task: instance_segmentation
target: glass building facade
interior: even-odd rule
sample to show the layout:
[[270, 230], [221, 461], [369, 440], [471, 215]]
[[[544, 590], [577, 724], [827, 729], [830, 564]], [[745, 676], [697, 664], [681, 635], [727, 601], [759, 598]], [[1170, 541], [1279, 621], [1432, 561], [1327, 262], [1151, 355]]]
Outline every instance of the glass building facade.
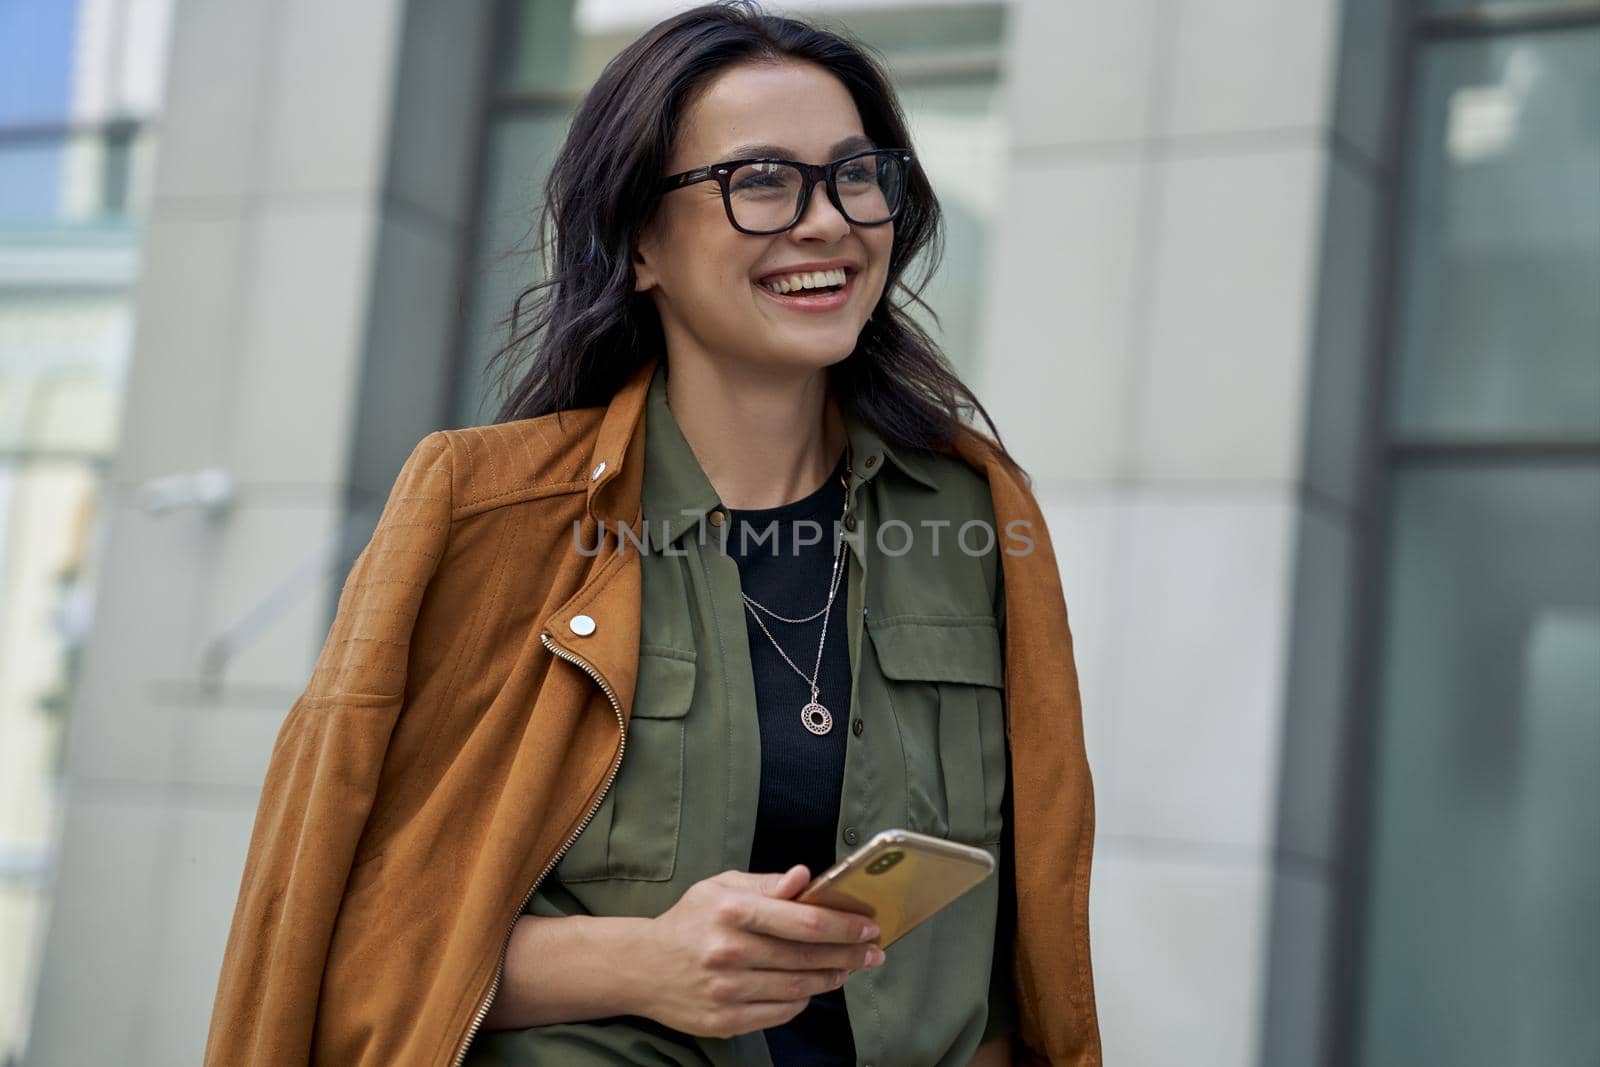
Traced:
[[1386, 529], [1374, 619], [1373, 695], [1361, 915], [1359, 1064], [1574, 1064], [1600, 1061], [1600, 705], [1600, 10], [1527, 3], [1486, 7], [1436, 0], [1415, 15], [1389, 347], [1387, 403], [1383, 418]]

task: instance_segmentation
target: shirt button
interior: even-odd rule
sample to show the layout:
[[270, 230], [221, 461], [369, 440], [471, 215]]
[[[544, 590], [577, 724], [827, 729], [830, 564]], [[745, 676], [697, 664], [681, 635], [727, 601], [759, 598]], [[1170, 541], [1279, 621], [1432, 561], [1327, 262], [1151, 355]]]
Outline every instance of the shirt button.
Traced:
[[864, 723], [862, 719], [856, 718], [852, 725], [852, 731], [854, 735], [858, 737], [861, 736], [864, 730]]
[[587, 636], [592, 634], [596, 628], [595, 620], [587, 614], [580, 614], [575, 616], [570, 620], [569, 625], [572, 631], [579, 636]]
[[853, 845], [857, 844], [859, 837], [857, 830], [853, 827], [847, 827], [843, 833], [843, 837], [846, 844]]
[[591, 476], [591, 480], [598, 479], [606, 469], [607, 465], [605, 461], [601, 461], [594, 469]]
[[844, 520], [844, 524], [847, 530], [854, 531], [857, 524], [855, 514], [847, 514]]
[[709, 520], [712, 525], [719, 527], [723, 525], [726, 517], [724, 512], [718, 508], [709, 512]]

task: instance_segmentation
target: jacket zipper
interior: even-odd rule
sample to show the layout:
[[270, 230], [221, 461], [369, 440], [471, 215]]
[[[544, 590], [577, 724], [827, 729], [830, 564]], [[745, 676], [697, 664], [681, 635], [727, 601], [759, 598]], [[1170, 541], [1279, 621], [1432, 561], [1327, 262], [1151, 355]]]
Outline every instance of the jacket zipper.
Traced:
[[593, 678], [611, 702], [619, 727], [619, 748], [603, 787], [577, 828], [549, 861], [525, 895], [506, 932], [493, 981], [456, 1053], [452, 1067], [459, 1067], [485, 1018], [501, 983], [510, 939], [515, 927], [534, 892], [593, 818], [608, 792], [619, 770], [626, 742], [626, 724], [620, 704], [610, 686], [588, 663], [552, 644], [547, 633], [540, 633], [541, 643], [555, 655], [578, 666]]

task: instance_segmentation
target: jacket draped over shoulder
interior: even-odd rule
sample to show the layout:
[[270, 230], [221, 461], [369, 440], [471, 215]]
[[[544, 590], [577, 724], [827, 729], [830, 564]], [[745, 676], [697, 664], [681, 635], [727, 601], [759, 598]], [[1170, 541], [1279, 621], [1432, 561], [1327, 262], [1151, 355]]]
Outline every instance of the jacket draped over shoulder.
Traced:
[[418, 445], [397, 478], [374, 534], [347, 577], [332, 626], [308, 684], [283, 721], [270, 757], [216, 998], [213, 1031], [207, 1062], [307, 1063], [330, 943], [362, 834], [370, 816], [387, 745], [405, 698], [411, 635], [424, 595], [443, 556], [452, 520], [451, 445], [442, 433], [431, 434]]

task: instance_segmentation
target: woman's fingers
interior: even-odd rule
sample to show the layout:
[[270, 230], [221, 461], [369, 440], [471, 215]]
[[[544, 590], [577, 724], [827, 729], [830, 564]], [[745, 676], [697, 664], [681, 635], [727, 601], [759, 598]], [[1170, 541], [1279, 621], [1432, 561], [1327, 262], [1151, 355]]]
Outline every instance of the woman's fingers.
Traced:
[[727, 870], [707, 880], [738, 891], [753, 892], [762, 897], [777, 899], [790, 899], [798, 895], [811, 881], [809, 869], [803, 865], [796, 865], [784, 872], [758, 874], [733, 870]]
[[822, 906], [769, 898], [751, 898], [749, 910], [743, 915], [742, 926], [751, 932], [801, 942], [841, 944], [856, 944], [877, 936], [877, 926], [865, 917]]
[[798, 864], [780, 875], [727, 871], [707, 881], [719, 883], [715, 907], [720, 921], [725, 926], [797, 941], [837, 943], [854, 943], [877, 937], [878, 929], [868, 918], [833, 908], [786, 899], [810, 882], [807, 868]]
[[803, 865], [797, 865], [770, 881], [769, 886], [762, 886], [765, 895], [778, 899], [791, 899], [804, 889], [810, 881], [809, 869]]
[[752, 933], [740, 954], [740, 963], [745, 966], [785, 971], [826, 970], [856, 970], [878, 965], [883, 959], [882, 949], [869, 943], [859, 943], [850, 945], [802, 942]]

